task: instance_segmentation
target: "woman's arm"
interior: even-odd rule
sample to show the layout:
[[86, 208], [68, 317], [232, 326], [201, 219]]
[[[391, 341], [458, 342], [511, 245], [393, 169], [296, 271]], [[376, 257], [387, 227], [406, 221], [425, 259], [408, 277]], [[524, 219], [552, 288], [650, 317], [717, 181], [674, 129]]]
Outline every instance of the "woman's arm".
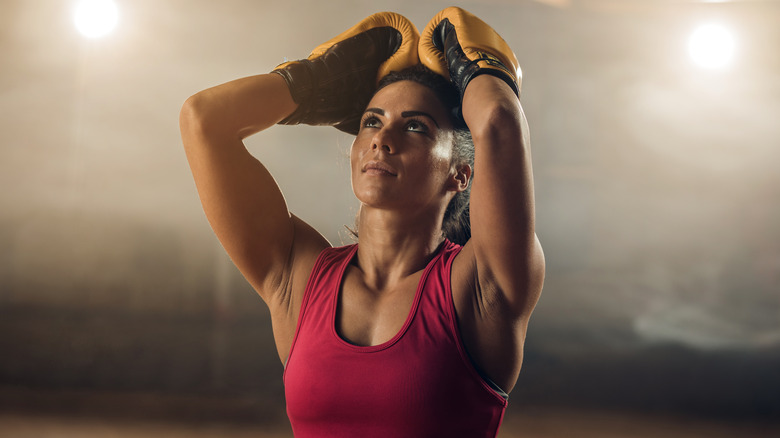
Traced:
[[291, 269], [301, 269], [304, 277], [308, 276], [307, 268], [321, 249], [329, 245], [322, 236], [289, 213], [283, 196], [270, 174], [244, 147], [242, 139], [281, 121], [286, 124], [330, 125], [349, 132], [356, 129], [361, 115], [376, 86], [377, 77], [393, 69], [400, 69], [418, 62], [417, 47], [419, 36], [415, 27], [404, 17], [394, 13], [382, 12], [370, 16], [315, 49], [307, 59], [283, 63], [273, 73], [240, 79], [197, 93], [185, 102], [180, 119], [183, 142], [205, 212], [217, 236], [237, 266], [266, 302], [279, 290], [290, 289]]
[[535, 232], [534, 190], [528, 125], [518, 98], [506, 82], [492, 75], [480, 75], [470, 81], [464, 95], [462, 107], [464, 118], [472, 133], [475, 146], [475, 174], [471, 195], [470, 214], [472, 237], [468, 244], [472, 246], [480, 288], [488, 300], [492, 294], [498, 294], [503, 307], [518, 319], [527, 320], [540, 296], [544, 275], [544, 256]]
[[535, 234], [533, 180], [527, 122], [519, 102], [520, 72], [517, 60], [510, 47], [488, 24], [469, 12], [457, 7], [449, 7], [438, 13], [427, 25], [421, 37], [420, 58], [423, 64], [450, 79], [462, 94], [462, 115], [471, 132], [475, 146], [474, 180], [471, 193], [470, 206], [471, 237], [462, 254], [471, 259], [466, 270], [474, 270], [477, 293], [476, 305], [481, 308], [480, 313], [501, 312], [499, 319], [527, 320], [539, 297], [544, 275], [544, 257]]
[[465, 346], [478, 369], [508, 392], [514, 387], [521, 367], [527, 323], [540, 295], [544, 277], [544, 256], [536, 236], [532, 169], [527, 122], [519, 102], [520, 72], [516, 57], [504, 40], [485, 22], [463, 9], [451, 6], [438, 13], [427, 25], [421, 38], [420, 55], [423, 64], [448, 77], [462, 94], [462, 114], [472, 134], [475, 147], [474, 175], [469, 208], [471, 237], [453, 263], [451, 285], [459, 325]]
[[293, 337], [306, 283], [317, 256], [329, 243], [319, 233], [289, 212], [281, 191], [266, 168], [247, 151], [242, 140], [277, 123], [333, 126], [349, 132], [357, 127], [360, 117], [375, 88], [378, 74], [416, 63], [419, 35], [415, 27], [402, 16], [386, 12], [371, 15], [341, 34], [317, 47], [307, 59], [284, 63], [269, 74], [243, 78], [197, 93], [185, 102], [180, 115], [181, 132], [186, 153], [207, 218], [220, 241], [240, 271], [269, 306], [277, 349], [282, 363], [286, 360]]
[[[181, 134], [187, 157], [205, 213], [216, 235], [233, 261], [253, 287], [268, 304], [280, 292], [289, 292], [293, 243], [296, 238], [296, 221], [288, 211], [286, 203], [279, 188], [266, 168], [246, 150], [243, 139], [276, 123], [294, 111], [296, 107], [284, 79], [275, 73], [240, 79], [197, 93], [185, 102], [180, 115]], [[309, 240], [302, 243], [302, 248], [316, 253], [328, 244], [323, 237], [309, 231], [301, 234]]]

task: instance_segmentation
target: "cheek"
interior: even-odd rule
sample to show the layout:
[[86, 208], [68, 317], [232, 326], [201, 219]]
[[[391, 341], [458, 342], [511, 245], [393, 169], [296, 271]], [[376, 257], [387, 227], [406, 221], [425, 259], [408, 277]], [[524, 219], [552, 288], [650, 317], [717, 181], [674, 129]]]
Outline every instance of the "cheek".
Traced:
[[356, 139], [352, 144], [349, 151], [350, 177], [354, 190], [354, 185], [355, 179], [360, 172], [360, 167], [365, 154], [365, 148], [361, 148], [360, 144]]
[[440, 145], [433, 149], [432, 154], [432, 158], [434, 162], [444, 162], [449, 163], [452, 159], [452, 149], [442, 145]]
[[454, 135], [453, 133], [448, 131], [444, 132], [440, 131], [437, 137], [437, 143], [433, 149], [433, 154], [437, 159], [446, 161], [449, 163], [452, 159], [453, 155]]
[[431, 151], [431, 166], [436, 168], [440, 168], [444, 167], [449, 168], [452, 162], [453, 156], [453, 152], [452, 145], [450, 141], [440, 141]]
[[352, 167], [353, 168], [359, 161], [362, 156], [359, 145], [357, 144], [357, 140], [356, 140], [351, 144], [349, 155], [350, 153], [350, 163]]

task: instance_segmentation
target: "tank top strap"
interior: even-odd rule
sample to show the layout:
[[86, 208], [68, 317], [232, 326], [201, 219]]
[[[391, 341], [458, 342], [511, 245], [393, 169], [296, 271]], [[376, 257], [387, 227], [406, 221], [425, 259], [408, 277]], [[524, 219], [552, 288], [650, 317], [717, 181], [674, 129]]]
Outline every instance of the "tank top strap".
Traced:
[[425, 285], [426, 295], [421, 305], [420, 311], [423, 317], [430, 320], [438, 316], [441, 320], [441, 330], [453, 340], [453, 345], [457, 349], [460, 359], [473, 377], [482, 383], [485, 388], [492, 394], [498, 397], [505, 403], [508, 398], [508, 394], [481, 372], [476, 366], [466, 350], [459, 324], [454, 303], [451, 284], [452, 263], [463, 247], [446, 240], [444, 244], [433, 268], [434, 270], [428, 278]]
[[357, 250], [357, 244], [347, 245], [348, 246], [326, 248], [321, 251], [316, 260], [308, 279], [301, 305], [294, 337], [285, 365], [285, 376], [287, 367], [304, 323], [309, 324], [317, 324], [317, 329], [324, 329], [320, 325], [327, 324], [328, 318], [328, 310], [332, 307], [327, 304], [333, 300], [332, 294], [337, 293], [347, 265], [351, 262]]

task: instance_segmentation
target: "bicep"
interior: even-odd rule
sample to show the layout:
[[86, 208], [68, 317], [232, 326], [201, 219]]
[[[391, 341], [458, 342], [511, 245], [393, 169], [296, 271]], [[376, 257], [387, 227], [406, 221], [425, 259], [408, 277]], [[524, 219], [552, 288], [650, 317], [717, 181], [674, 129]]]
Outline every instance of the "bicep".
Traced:
[[293, 240], [293, 223], [280, 189], [269, 172], [244, 146], [240, 138], [221, 135], [213, 135], [202, 128], [196, 116], [189, 114], [185, 104], [181, 119], [182, 137], [187, 157], [204, 211], [213, 230], [232, 260], [251, 284], [266, 301], [282, 282]]

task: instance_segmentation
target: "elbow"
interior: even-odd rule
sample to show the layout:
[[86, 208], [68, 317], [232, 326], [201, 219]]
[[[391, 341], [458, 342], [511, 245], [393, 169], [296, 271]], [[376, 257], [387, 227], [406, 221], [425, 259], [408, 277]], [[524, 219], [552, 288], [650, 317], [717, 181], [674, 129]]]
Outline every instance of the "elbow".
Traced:
[[183, 137], [194, 132], [202, 131], [207, 120], [205, 106], [200, 92], [188, 98], [182, 105], [179, 115], [179, 125]]
[[179, 124], [182, 137], [185, 141], [185, 148], [188, 143], [187, 138], [205, 138], [221, 136], [225, 135], [225, 124], [219, 120], [220, 109], [215, 101], [209, 98], [207, 92], [202, 91], [190, 97], [184, 102], [181, 108], [179, 116]]

